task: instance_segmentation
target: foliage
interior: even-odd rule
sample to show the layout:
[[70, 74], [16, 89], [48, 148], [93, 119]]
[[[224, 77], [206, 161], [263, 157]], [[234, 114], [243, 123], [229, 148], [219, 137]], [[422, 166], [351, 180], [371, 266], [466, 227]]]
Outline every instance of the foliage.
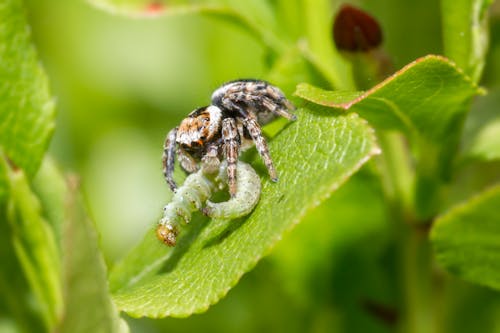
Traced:
[[[310, 331], [493, 332], [498, 325], [500, 277], [499, 176], [498, 80], [482, 81], [491, 93], [479, 86], [481, 74], [490, 66], [488, 52], [500, 52], [500, 38], [488, 32], [490, 0], [440, 1], [440, 16], [430, 10], [431, 0], [416, 5], [392, 0], [385, 5], [361, 2], [367, 10], [380, 13], [387, 48], [354, 54], [338, 53], [331, 38], [332, 18], [340, 3], [323, 0], [265, 1], [210, 0], [204, 1], [90, 0], [85, 4], [8, 0], [0, 4], [0, 194], [0, 292], [0, 330], [35, 332], [117, 332], [138, 331], [149, 325], [161, 330], [195, 331]], [[144, 204], [146, 200], [125, 205], [94, 191], [86, 159], [107, 128], [143, 128], [144, 133], [153, 133], [153, 150], [161, 146], [161, 136], [199, 102], [222, 81], [244, 75], [266, 79], [281, 87], [297, 106], [297, 121], [273, 123], [264, 129], [270, 138], [270, 151], [281, 179], [272, 184], [259, 158], [252, 151], [241, 156], [260, 173], [263, 186], [259, 204], [249, 216], [232, 221], [211, 220], [197, 213], [174, 249], [159, 243], [151, 229], [161, 211], [154, 205], [146, 207], [154, 213], [138, 217], [148, 226], [141, 242], [133, 230], [135, 245], [116, 263], [107, 250], [106, 222], [99, 213], [109, 205], [126, 213]], [[165, 86], [143, 77], [149, 59], [154, 78], [162, 74], [154, 57], [137, 46], [110, 55], [108, 65], [122, 64], [122, 69], [114, 73], [78, 56], [99, 54], [99, 47], [71, 51], [43, 38], [48, 23], [38, 20], [46, 14], [56, 17], [59, 10], [68, 22], [82, 14], [126, 27], [146, 27], [180, 39], [166, 45], [166, 55], [177, 57], [182, 66], [171, 65], [168, 78], [170, 95], [163, 101]], [[117, 177], [119, 185], [147, 181], [147, 171], [135, 178], [121, 175], [119, 167], [140, 163], [141, 140], [129, 134], [102, 150], [95, 169], [106, 170], [104, 163], [113, 159], [113, 166], [102, 179]], [[417, 35], [410, 46], [391, 38], [416, 18], [402, 16], [397, 25], [389, 26], [394, 13], [413, 12], [430, 17], [424, 30], [441, 20], [442, 37]], [[82, 197], [78, 176], [66, 176], [47, 154], [83, 174], [88, 196]], [[116, 215], [117, 223], [108, 228], [116, 239], [126, 239], [127, 229], [135, 230]], [[54, 128], [55, 109], [48, 78], [61, 105], [54, 145], [47, 151]], [[49, 75], [45, 74], [32, 42], [34, 38]], [[205, 315], [180, 320], [156, 318], [183, 317], [207, 311]], [[91, 78], [89, 83], [72, 78], [73, 73]], [[85, 30], [73, 40], [85, 45]], [[120, 190], [104, 183], [103, 187], [119, 196]], [[96, 29], [91, 40], [110, 33]], [[107, 41], [100, 46], [106, 55], [111, 51]], [[155, 321], [131, 319], [126, 316], [155, 318]], [[253, 316], [237, 312], [252, 307]], [[125, 158], [116, 158], [118, 149], [123, 149]], [[61, 29], [54, 35], [67, 38]], [[203, 41], [215, 29], [209, 43]], [[217, 38], [218, 30], [229, 37]]]
[[[48, 89], [48, 80], [39, 63], [34, 48], [30, 43], [29, 28], [23, 14], [23, 8], [20, 1], [10, 0], [3, 3], [0, 7], [0, 38], [2, 45], [0, 49], [0, 76], [3, 82], [0, 91], [0, 144], [2, 148], [16, 166], [24, 169], [30, 176], [34, 174], [40, 164], [53, 130], [54, 107]], [[0, 198], [3, 194], [2, 189], [7, 185], [3, 184], [0, 177]]]

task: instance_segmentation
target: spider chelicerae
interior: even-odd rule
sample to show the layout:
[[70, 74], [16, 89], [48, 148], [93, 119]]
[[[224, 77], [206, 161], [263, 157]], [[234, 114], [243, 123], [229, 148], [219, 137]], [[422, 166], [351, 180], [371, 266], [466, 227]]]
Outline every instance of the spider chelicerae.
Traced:
[[261, 127], [279, 116], [283, 117], [289, 120], [295, 120], [296, 116], [289, 112], [295, 109], [280, 89], [265, 81], [249, 79], [228, 82], [215, 90], [211, 97], [211, 105], [199, 108], [190, 113], [179, 125], [168, 133], [164, 146], [163, 163], [164, 176], [172, 191], [176, 192], [177, 186], [173, 178], [174, 165], [176, 154], [182, 168], [189, 173], [195, 172], [199, 169], [200, 161], [204, 172], [209, 173], [218, 172], [221, 160], [226, 158], [229, 193], [233, 198], [237, 192], [236, 173], [237, 163], [240, 151], [247, 149], [254, 143], [267, 168], [270, 178], [276, 182], [278, 178]]

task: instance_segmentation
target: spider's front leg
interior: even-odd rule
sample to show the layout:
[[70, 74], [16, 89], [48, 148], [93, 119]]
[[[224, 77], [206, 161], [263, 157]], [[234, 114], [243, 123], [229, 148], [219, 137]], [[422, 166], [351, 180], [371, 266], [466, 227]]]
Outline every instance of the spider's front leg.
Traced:
[[251, 137], [255, 144], [257, 150], [262, 158], [267, 169], [270, 177], [272, 181], [276, 182], [278, 179], [277, 174], [272, 161], [267, 143], [264, 137], [260, 126], [255, 118], [254, 119], [249, 113], [242, 121], [244, 126], [246, 127]]
[[219, 152], [219, 142], [215, 142], [217, 143], [210, 144], [206, 150], [205, 154], [202, 158], [202, 168], [204, 173], [212, 174], [218, 172], [220, 167]]
[[181, 166], [186, 172], [190, 174], [195, 172], [198, 171], [198, 165], [195, 159], [181, 147], [178, 147], [177, 152], [178, 159]]
[[179, 127], [175, 127], [167, 134], [164, 146], [162, 161], [163, 165], [163, 173], [167, 183], [172, 191], [175, 192], [177, 188], [177, 184], [175, 182], [173, 178], [173, 174], [175, 163], [175, 153], [176, 139], [178, 128]]
[[239, 148], [241, 143], [235, 120], [232, 118], [225, 118], [222, 123], [222, 136], [224, 144], [224, 154], [227, 161], [227, 169], [229, 192], [231, 197], [235, 197], [237, 189], [237, 183], [236, 185], [237, 175], [236, 171], [239, 153]]

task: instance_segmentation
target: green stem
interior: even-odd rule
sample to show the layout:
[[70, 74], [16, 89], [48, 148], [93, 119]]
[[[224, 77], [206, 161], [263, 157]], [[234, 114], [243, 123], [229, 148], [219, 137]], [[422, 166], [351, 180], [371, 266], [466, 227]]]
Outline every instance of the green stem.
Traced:
[[413, 212], [414, 208], [412, 204], [413, 200], [414, 172], [403, 135], [396, 132], [379, 132], [378, 139], [383, 152], [379, 160], [379, 166], [382, 171], [381, 178], [382, 176], [383, 187], [386, 197], [389, 200], [391, 211], [395, 212], [394, 216], [399, 220], [408, 221], [413, 219]]
[[354, 90], [355, 86], [351, 71], [351, 64], [338, 53], [334, 46], [332, 33], [333, 17], [334, 16], [333, 7], [330, 0], [303, 0], [304, 20], [304, 28], [306, 41], [299, 46], [306, 59], [314, 66], [326, 77], [334, 89]]
[[403, 276], [404, 310], [400, 327], [400, 332], [411, 333], [430, 333], [439, 331], [434, 325], [434, 320], [432, 290], [433, 290], [431, 268], [432, 264], [431, 251], [426, 235], [422, 234], [411, 225], [405, 225], [401, 228], [400, 241], [400, 248], [402, 252], [401, 258], [402, 272]]
[[399, 255], [399, 263], [401, 275], [400, 285], [402, 301], [401, 316], [399, 326], [399, 332], [410, 333], [420, 333], [439, 332], [434, 316], [433, 285], [431, 269], [432, 265], [432, 254], [426, 231], [420, 228], [415, 215], [414, 194], [415, 170], [411, 163], [407, 146], [401, 134], [383, 132], [379, 134], [379, 140], [383, 153], [378, 162], [381, 172], [382, 184], [391, 214]]

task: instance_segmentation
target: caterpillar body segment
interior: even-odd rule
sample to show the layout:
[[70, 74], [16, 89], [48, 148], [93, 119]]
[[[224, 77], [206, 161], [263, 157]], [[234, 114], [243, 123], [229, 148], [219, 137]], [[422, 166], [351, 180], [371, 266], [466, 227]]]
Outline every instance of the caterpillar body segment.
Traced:
[[[232, 219], [248, 215], [254, 208], [257, 204], [260, 198], [261, 188], [260, 178], [251, 166], [239, 161], [237, 169], [237, 191], [235, 196], [224, 202], [216, 203], [209, 200], [206, 203], [203, 213], [209, 217], [223, 219]], [[227, 173], [221, 169], [219, 176], [223, 181], [225, 183], [227, 183]]]
[[214, 218], [232, 219], [244, 216], [250, 213], [259, 201], [261, 188], [260, 182], [260, 178], [252, 167], [246, 163], [238, 161], [237, 166], [237, 186], [238, 192], [227, 201], [218, 203], [212, 202], [208, 200], [214, 193], [223, 188], [228, 187], [227, 164], [226, 162], [221, 163], [218, 175], [204, 173], [204, 168], [200, 168], [197, 172], [190, 174], [185, 180], [182, 186], [178, 187], [172, 198], [171, 202], [166, 205], [163, 210], [163, 216], [160, 220], [156, 232], [157, 238], [165, 244], [169, 246], [175, 246], [177, 242], [177, 237], [181, 228], [181, 222], [189, 223], [193, 211], [202, 210], [205, 215]]

